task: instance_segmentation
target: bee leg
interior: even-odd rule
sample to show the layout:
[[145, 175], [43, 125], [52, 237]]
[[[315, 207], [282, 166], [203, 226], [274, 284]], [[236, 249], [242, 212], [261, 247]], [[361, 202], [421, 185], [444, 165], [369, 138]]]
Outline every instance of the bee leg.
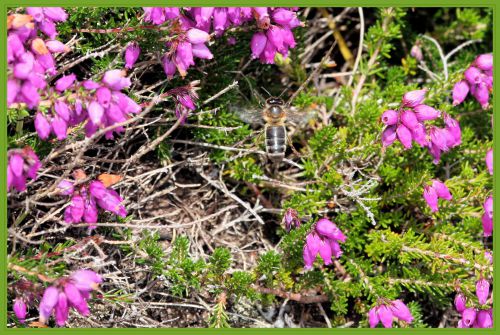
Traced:
[[288, 133], [286, 136], [288, 144], [295, 155], [300, 158], [301, 157], [303, 156], [298, 152], [294, 146], [292, 141], [290, 137], [289, 138]]

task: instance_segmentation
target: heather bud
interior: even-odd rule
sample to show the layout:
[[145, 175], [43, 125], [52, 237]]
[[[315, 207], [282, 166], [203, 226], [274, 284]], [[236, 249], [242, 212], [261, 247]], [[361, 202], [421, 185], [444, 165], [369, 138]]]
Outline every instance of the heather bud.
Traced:
[[398, 120], [398, 114], [396, 111], [392, 110], [386, 110], [382, 115], [381, 119], [383, 123], [389, 126], [392, 125], [396, 124]]
[[463, 102], [467, 96], [469, 92], [469, 85], [466, 80], [461, 80], [454, 85], [452, 93], [453, 101], [453, 106], [455, 106]]
[[407, 127], [402, 124], [400, 124], [397, 128], [396, 130], [397, 136], [400, 141], [406, 150], [412, 147], [412, 135], [410, 131]]
[[493, 320], [491, 315], [488, 310], [480, 310], [477, 314], [475, 324], [477, 328], [492, 328], [493, 324]]
[[421, 90], [416, 90], [405, 93], [402, 100], [403, 106], [408, 107], [414, 107], [418, 105], [424, 100], [427, 90], [428, 89], [423, 89]]
[[423, 121], [434, 120], [440, 116], [440, 112], [437, 110], [427, 105], [423, 104], [419, 104], [414, 107], [414, 111], [418, 120], [419, 121]]
[[492, 174], [493, 176], [493, 149], [489, 149], [487, 153], [485, 159], [487, 168], [491, 176]]
[[263, 52], [266, 46], [267, 40], [267, 38], [265, 34], [261, 32], [256, 32], [252, 37], [250, 44], [251, 49], [253, 58], [258, 58]]
[[15, 314], [17, 318], [20, 323], [24, 323], [26, 318], [27, 312], [27, 307], [25, 303], [22, 299], [16, 298], [13, 305], [13, 309]]
[[478, 68], [484, 71], [489, 71], [493, 69], [493, 54], [482, 54], [477, 57], [474, 62], [474, 65]]
[[204, 43], [208, 41], [210, 37], [210, 35], [206, 32], [199, 29], [193, 28], [191, 28], [191, 29], [187, 31], [187, 36], [188, 40], [191, 44], [195, 44]]
[[397, 137], [396, 130], [396, 126], [388, 126], [382, 133], [382, 141], [383, 147], [386, 147], [390, 145], [395, 141]]
[[466, 308], [466, 300], [465, 296], [461, 293], [458, 293], [455, 297], [454, 303], [455, 305], [456, 310], [460, 313], [462, 313]]
[[413, 46], [410, 51], [410, 55], [416, 59], [418, 61], [422, 61], [423, 59], [423, 54], [421, 48], [417, 45], [413, 45]]
[[462, 313], [462, 319], [464, 326], [468, 328], [471, 327], [474, 322], [476, 318], [476, 310], [473, 308], [466, 308]]
[[433, 180], [432, 183], [432, 187], [435, 189], [437, 196], [446, 200], [452, 200], [452, 196], [449, 190], [446, 185], [442, 182], [438, 180]]
[[138, 44], [134, 42], [131, 42], [127, 47], [125, 51], [125, 67], [129, 69], [131, 69], [134, 65], [138, 58], [141, 50]]
[[464, 76], [468, 83], [470, 83], [472, 85], [480, 83], [482, 79], [483, 74], [482, 73], [479, 69], [473, 66], [471, 66], [465, 70], [464, 75]]
[[35, 128], [40, 139], [44, 140], [48, 138], [51, 132], [51, 126], [47, 119], [45, 117], [41, 112], [37, 112], [34, 122]]
[[438, 197], [436, 191], [433, 187], [426, 185], [424, 187], [424, 191], [423, 196], [428, 205], [431, 209], [432, 213], [438, 211]]
[[476, 282], [476, 295], [480, 304], [482, 305], [486, 303], [487, 299], [488, 299], [490, 286], [489, 282], [484, 279], [480, 279], [480, 280]]
[[401, 121], [407, 128], [411, 130], [418, 126], [419, 122], [419, 121], [416, 116], [415, 113], [410, 110], [406, 110], [401, 113]]

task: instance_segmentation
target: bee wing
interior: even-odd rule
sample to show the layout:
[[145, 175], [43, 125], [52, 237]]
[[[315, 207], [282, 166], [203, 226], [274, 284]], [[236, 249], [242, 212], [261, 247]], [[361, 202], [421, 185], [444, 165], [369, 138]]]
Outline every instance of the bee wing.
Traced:
[[288, 112], [287, 115], [287, 121], [292, 124], [299, 127], [303, 127], [307, 125], [308, 124], [310, 120], [314, 119], [317, 115], [319, 111], [311, 108], [307, 109], [302, 109], [302, 110], [295, 107], [290, 107]]
[[237, 115], [243, 122], [253, 125], [264, 125], [264, 121], [262, 117], [262, 111], [256, 108], [251, 108], [239, 106], [229, 106], [229, 110], [233, 113]]

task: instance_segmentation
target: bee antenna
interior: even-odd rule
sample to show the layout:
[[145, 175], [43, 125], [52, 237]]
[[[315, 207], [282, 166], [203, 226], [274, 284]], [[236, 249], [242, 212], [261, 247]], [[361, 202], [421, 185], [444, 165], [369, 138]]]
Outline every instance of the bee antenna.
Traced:
[[278, 97], [279, 98], [281, 98], [283, 94], [287, 91], [288, 87], [285, 87], [282, 91]]
[[270, 97], [272, 97], [271, 93], [266, 89], [265, 88], [261, 86], [261, 89], [265, 91], [268, 95]]

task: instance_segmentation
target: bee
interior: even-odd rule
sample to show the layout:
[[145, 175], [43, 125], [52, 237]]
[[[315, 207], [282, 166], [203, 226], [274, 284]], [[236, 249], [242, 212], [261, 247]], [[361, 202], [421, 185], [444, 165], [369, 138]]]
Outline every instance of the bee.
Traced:
[[289, 107], [282, 98], [271, 96], [265, 100], [265, 104], [261, 110], [248, 108], [244, 109], [232, 108], [244, 122], [251, 124], [258, 124], [264, 126], [265, 144], [266, 153], [269, 160], [275, 164], [279, 164], [284, 159], [287, 147], [287, 142], [292, 144], [288, 136], [286, 127], [288, 123], [294, 124], [298, 126], [302, 126], [314, 116], [314, 112], [310, 112], [302, 113]]

